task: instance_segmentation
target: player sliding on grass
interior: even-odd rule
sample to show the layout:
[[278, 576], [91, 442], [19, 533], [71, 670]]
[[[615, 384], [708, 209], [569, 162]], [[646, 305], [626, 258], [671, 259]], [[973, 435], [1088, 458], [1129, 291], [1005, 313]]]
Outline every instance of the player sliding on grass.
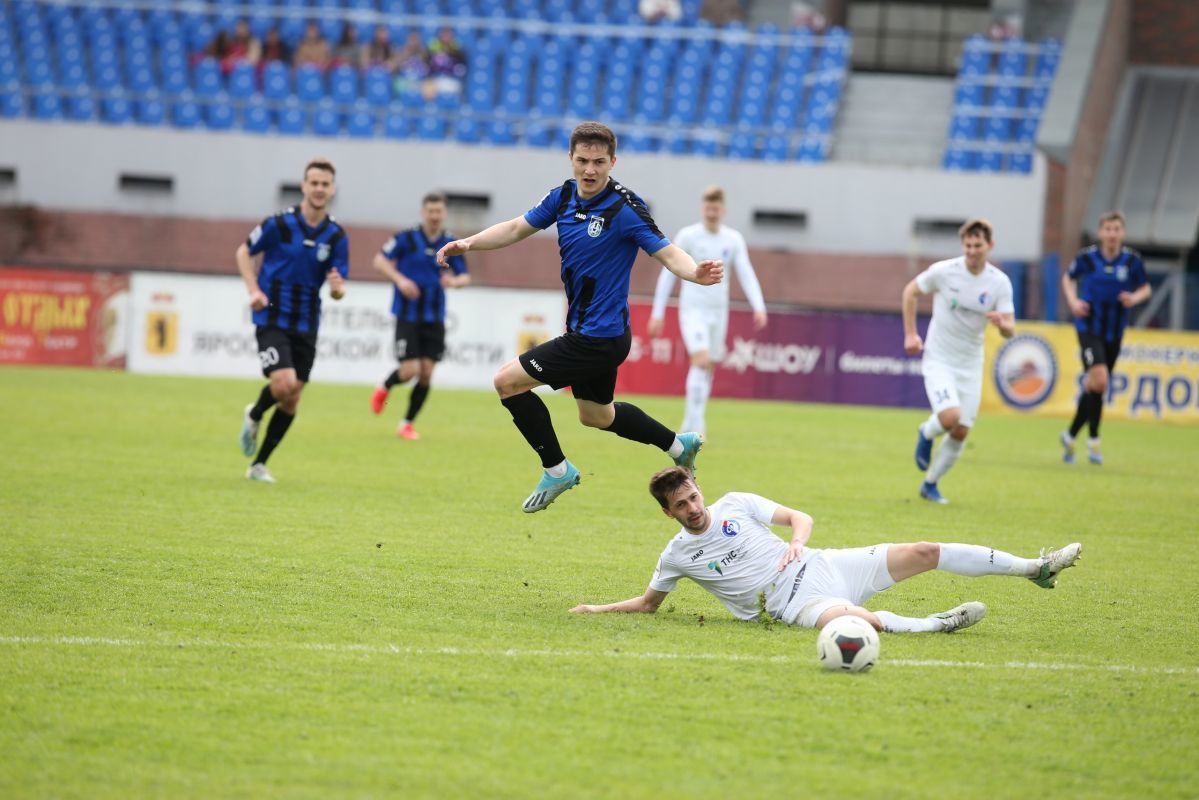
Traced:
[[547, 406], [531, 389], [541, 385], [572, 388], [582, 424], [665, 450], [678, 465], [692, 468], [703, 439], [699, 433], [674, 433], [633, 404], [613, 402], [618, 368], [628, 355], [631, 344], [628, 302], [630, 272], [641, 248], [682, 279], [708, 286], [720, 282], [723, 272], [721, 260], [696, 261], [662, 235], [638, 195], [608, 176], [616, 162], [616, 137], [607, 126], [592, 121], [577, 126], [571, 134], [569, 150], [574, 177], [552, 190], [527, 214], [490, 227], [473, 236], [444, 245], [436, 256], [444, 268], [448, 258], [470, 251], [504, 248], [556, 223], [562, 263], [562, 278], [568, 301], [567, 332], [528, 351], [502, 366], [493, 383], [519, 431], [540, 458], [545, 472], [531, 495], [522, 503], [525, 513], [540, 511], [580, 481], [579, 470], [565, 458], [553, 428]]
[[[918, 468], [927, 471], [919, 496], [940, 504], [949, 502], [939, 493], [938, 481], [957, 461], [977, 414], [981, 397], [984, 356], [984, 332], [989, 322], [1007, 339], [1015, 332], [1013, 293], [1009, 277], [986, 260], [992, 246], [992, 224], [982, 219], [971, 219], [958, 229], [964, 255], [935, 263], [908, 283], [901, 294], [905, 352], [910, 355], [923, 354], [921, 370], [933, 414], [919, 427], [915, 459]], [[915, 329], [918, 294], [936, 294], [925, 344]], [[944, 433], [948, 433], [933, 458], [933, 440]]]
[[[872, 596], [908, 578], [935, 569], [965, 576], [1002, 575], [1025, 577], [1042, 588], [1053, 589], [1059, 572], [1075, 564], [1082, 549], [1078, 542], [1029, 560], [979, 545], [919, 542], [846, 549], [808, 549], [813, 523], [811, 516], [750, 493], [729, 493], [708, 508], [691, 474], [677, 467], [657, 472], [648, 486], [665, 514], [680, 523], [683, 529], [666, 545], [644, 595], [608, 605], [578, 605], [572, 612], [654, 612], [682, 577], [689, 577], [715, 596], [739, 619], [754, 620], [759, 614], [758, 597], [764, 594], [766, 613], [788, 624], [819, 629], [838, 616], [860, 616], [880, 631], [896, 633], [950, 632], [974, 625], [987, 614], [982, 602], [967, 602], [951, 610], [924, 617], [907, 617], [886, 611], [871, 611], [861, 606]], [[789, 546], [770, 531], [769, 525], [788, 525], [793, 531]]]

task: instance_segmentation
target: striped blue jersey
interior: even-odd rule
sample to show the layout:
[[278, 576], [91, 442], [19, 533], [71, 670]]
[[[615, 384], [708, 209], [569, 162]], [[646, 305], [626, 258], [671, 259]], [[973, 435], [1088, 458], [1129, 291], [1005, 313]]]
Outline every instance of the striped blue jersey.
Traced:
[[1111, 262], [1104, 258], [1101, 248], [1094, 245], [1079, 252], [1069, 268], [1069, 277], [1079, 282], [1077, 296], [1090, 304], [1090, 314], [1086, 317], [1075, 317], [1075, 325], [1078, 331], [1099, 336], [1108, 341], [1115, 341], [1122, 337], [1129, 318], [1129, 310], [1119, 303], [1119, 293], [1135, 291], [1148, 281], [1140, 253], [1124, 247]]
[[628, 298], [631, 270], [639, 248], [652, 255], [671, 244], [657, 227], [641, 199], [625, 186], [611, 179], [600, 193], [586, 201], [578, 197], [576, 181], [571, 179], [552, 190], [523, 217], [529, 224], [542, 230], [556, 223], [562, 264], [561, 275], [568, 301], [567, 326], [573, 332], [596, 337], [615, 337], [623, 334], [628, 325]]
[[[443, 322], [445, 318], [445, 291], [441, 285], [441, 269], [436, 262], [436, 254], [442, 246], [454, 240], [454, 236], [445, 231], [433, 240], [427, 239], [420, 225], [397, 233], [382, 246], [382, 254], [396, 264], [397, 270], [420, 287], [420, 297], [412, 301], [404, 297], [397, 288], [393, 288], [392, 314], [400, 319], [411, 322]], [[461, 275], [468, 271], [463, 256], [452, 256], [447, 260], [454, 274]]]
[[258, 276], [258, 285], [270, 301], [267, 307], [253, 312], [252, 319], [255, 324], [300, 332], [316, 332], [319, 326], [321, 303], [319, 292], [329, 269], [337, 269], [343, 278], [348, 276], [348, 239], [343, 228], [331, 217], [327, 217], [315, 228], [308, 227], [299, 209], [292, 207], [265, 219], [248, 236], [247, 245], [252, 255], [263, 254], [263, 264]]

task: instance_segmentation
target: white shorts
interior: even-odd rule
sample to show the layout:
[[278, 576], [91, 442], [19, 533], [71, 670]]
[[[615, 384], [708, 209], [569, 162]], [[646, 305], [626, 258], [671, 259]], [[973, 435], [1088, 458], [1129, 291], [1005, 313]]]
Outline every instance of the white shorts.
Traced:
[[888, 544], [860, 548], [817, 550], [805, 559], [794, 595], [788, 602], [782, 616], [784, 622], [802, 627], [814, 628], [821, 615], [830, 608], [837, 606], [861, 606], [876, 593], [886, 590], [895, 584], [887, 568]]
[[926, 393], [933, 412], [938, 414], [944, 410], [955, 407], [960, 409], [959, 426], [972, 427], [977, 416], [981, 398], [982, 382], [982, 370], [971, 368], [957, 368], [941, 362], [924, 359], [922, 365]]
[[721, 361], [726, 353], [726, 342], [728, 319], [727, 309], [703, 309], [687, 310], [679, 309], [679, 325], [682, 338], [689, 355], [699, 351], [707, 351], [712, 361]]

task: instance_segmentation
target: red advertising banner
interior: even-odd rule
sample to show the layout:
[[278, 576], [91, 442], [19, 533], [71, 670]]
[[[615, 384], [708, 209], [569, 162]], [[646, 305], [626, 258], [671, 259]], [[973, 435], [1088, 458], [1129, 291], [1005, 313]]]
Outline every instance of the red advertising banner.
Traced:
[[0, 364], [28, 364], [124, 367], [126, 349], [124, 321], [128, 299], [129, 278], [123, 274], [0, 268]]

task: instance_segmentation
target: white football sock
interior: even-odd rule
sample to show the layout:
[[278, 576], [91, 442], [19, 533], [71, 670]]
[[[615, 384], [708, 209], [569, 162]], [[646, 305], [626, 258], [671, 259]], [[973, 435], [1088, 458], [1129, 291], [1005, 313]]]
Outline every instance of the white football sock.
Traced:
[[552, 467], [546, 468], [545, 472], [554, 478], [561, 478], [565, 476], [567, 472], [567, 463], [565, 460]]
[[950, 436], [945, 436], [934, 455], [926, 479], [930, 484], [936, 484], [939, 480], [957, 461], [964, 446], [964, 440], [960, 440]]
[[679, 458], [684, 453], [684, 445], [676, 434], [673, 442], [666, 452], [673, 458]]
[[707, 370], [696, 366], [691, 366], [686, 376], [686, 394], [685, 401], [686, 413], [683, 427], [685, 431], [703, 432], [705, 409], [710, 390], [709, 375]]
[[901, 616], [887, 611], [876, 611], [875, 614], [882, 624], [885, 631], [892, 633], [911, 633], [940, 632], [944, 627], [943, 621], [933, 617], [917, 618]]
[[941, 424], [938, 416], [935, 412], [920, 426], [921, 434], [928, 439], [933, 439], [947, 431]]
[[965, 576], [1003, 575], [1030, 576], [1039, 571], [1040, 559], [1026, 559], [1015, 556], [1009, 553], [978, 545], [953, 543], [941, 543], [937, 569]]

